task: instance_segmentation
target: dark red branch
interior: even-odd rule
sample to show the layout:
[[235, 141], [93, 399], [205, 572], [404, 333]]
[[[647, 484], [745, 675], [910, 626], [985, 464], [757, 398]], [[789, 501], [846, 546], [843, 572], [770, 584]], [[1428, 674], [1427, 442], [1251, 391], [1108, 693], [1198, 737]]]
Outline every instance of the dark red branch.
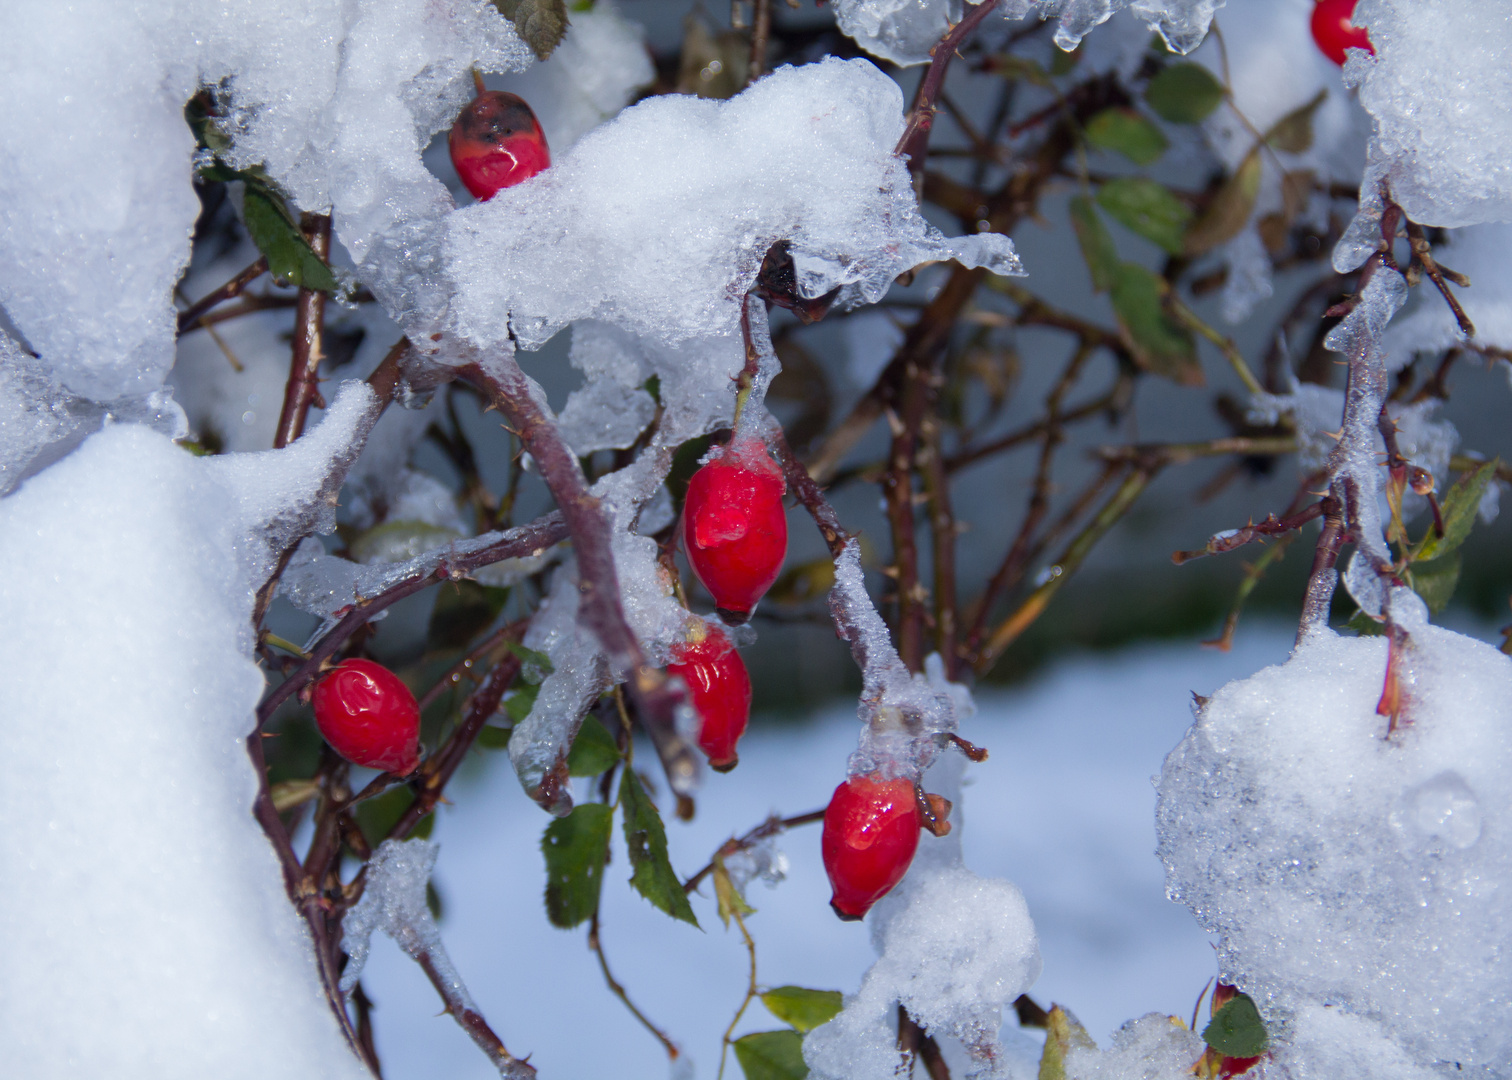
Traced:
[[177, 316], [177, 333], [181, 335], [198, 324], [199, 318], [215, 306], [240, 294], [268, 269], [266, 257], [260, 258], [221, 286], [192, 304]]
[[[319, 365], [323, 358], [324, 317], [326, 297], [322, 291], [302, 288], [298, 292], [289, 377], [287, 381], [284, 401], [273, 444], [276, 449], [286, 446], [302, 434], [310, 406], [319, 399]], [[315, 254], [325, 261], [328, 255], [331, 235], [330, 216], [305, 214], [303, 227]]]
[[931, 49], [931, 61], [917, 91], [906, 128], [895, 149], [895, 154], [908, 157], [910, 173], [916, 175], [923, 171], [936, 107], [935, 103], [942, 89], [951, 62], [959, 49], [997, 5], [997, 0], [985, 0], [980, 4], [967, 5], [962, 19]]

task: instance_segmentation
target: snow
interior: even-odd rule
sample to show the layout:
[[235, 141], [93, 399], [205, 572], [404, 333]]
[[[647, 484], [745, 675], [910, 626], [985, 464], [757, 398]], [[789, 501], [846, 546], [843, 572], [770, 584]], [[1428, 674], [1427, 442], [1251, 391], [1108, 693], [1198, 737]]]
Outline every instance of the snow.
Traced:
[[[1288, 662], [1226, 686], [1208, 701], [1190, 732], [1168, 759], [1161, 778], [1158, 820], [1170, 891], [1218, 935], [1222, 976], [1254, 996], [1266, 1018], [1299, 1024], [1280, 1054], [1297, 1075], [1371, 1075], [1381, 1080], [1423, 1076], [1427, 1068], [1463, 1068], [1466, 1075], [1500, 1075], [1512, 1056], [1506, 1005], [1512, 990], [1506, 970], [1490, 959], [1506, 950], [1512, 930], [1505, 899], [1512, 877], [1507, 811], [1512, 763], [1512, 660], [1482, 642], [1413, 621], [1406, 658], [1407, 728], [1390, 740], [1377, 709], [1385, 672], [1386, 638], [1340, 638], [1325, 630], [1306, 639]], [[1345, 1074], [1329, 1072], [1329, 1062], [1356, 1059]]]
[[1115, 1033], [1111, 1046], [1104, 1051], [1072, 1044], [1066, 1056], [1066, 1075], [1073, 1080], [1183, 1080], [1193, 1074], [1193, 1065], [1202, 1055], [1205, 1045], [1198, 1034], [1186, 1028], [1184, 1023], [1169, 1016], [1153, 1013], [1131, 1021]]
[[195, 457], [142, 425], [112, 424], [0, 503], [0, 562], [13, 569], [0, 585], [6, 664], [0, 679], [0, 748], [17, 767], [0, 791], [7, 887], [0, 891], [0, 919], [14, 929], [0, 976], [0, 1032], [10, 1072], [23, 1076], [220, 1077], [360, 1077], [362, 1073], [320, 991], [307, 933], [285, 895], [280, 866], [248, 809], [257, 786], [244, 743], [265, 683], [249, 652], [255, 567], [266, 565], [260, 522], [299, 516], [317, 495], [331, 463], [315, 459], [350, 436], [362, 402], [350, 394], [326, 423], [286, 451], [271, 452], [246, 469]]
[[1004, 273], [1019, 272], [1010, 241], [993, 233], [948, 240], [920, 217], [905, 166], [891, 151], [903, 130], [903, 100], [898, 85], [867, 61], [828, 60], [777, 70], [727, 102], [672, 95], [648, 98], [592, 131], [532, 179], [451, 216], [447, 228], [446, 270], [456, 296], [449, 326], [456, 335], [480, 347], [495, 347], [512, 338], [532, 350], [571, 322], [591, 318], [613, 323], [661, 346], [735, 333], [741, 302], [772, 242], [790, 239], [803, 295], [816, 296], [842, 286], [847, 303], [878, 299], [898, 274], [926, 260], [951, 258]]

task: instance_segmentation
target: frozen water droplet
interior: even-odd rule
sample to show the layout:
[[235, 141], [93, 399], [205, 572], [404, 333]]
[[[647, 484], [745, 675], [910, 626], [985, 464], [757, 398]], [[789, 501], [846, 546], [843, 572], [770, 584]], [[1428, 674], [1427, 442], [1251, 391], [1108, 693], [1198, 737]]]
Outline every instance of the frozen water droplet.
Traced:
[[256, 416], [255, 412], [248, 410], [243, 413], [241, 418], [244, 425], [252, 425], [256, 420]]
[[1476, 794], [1456, 771], [1446, 771], [1407, 791], [1391, 815], [1391, 822], [1416, 847], [1430, 849], [1437, 846], [1432, 842], [1437, 840], [1453, 848], [1462, 850], [1473, 846], [1480, 837], [1482, 829], [1482, 813]]

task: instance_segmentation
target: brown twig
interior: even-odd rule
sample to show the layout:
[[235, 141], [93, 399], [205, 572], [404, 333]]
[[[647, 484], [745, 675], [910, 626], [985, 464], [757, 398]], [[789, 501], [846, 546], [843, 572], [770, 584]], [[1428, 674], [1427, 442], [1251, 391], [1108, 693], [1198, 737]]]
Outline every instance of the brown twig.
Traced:
[[525, 1080], [536, 1075], [536, 1070], [525, 1061], [515, 1058], [508, 1052], [499, 1036], [493, 1031], [484, 1018], [445, 976], [437, 968], [429, 952], [423, 951], [416, 956], [417, 962], [444, 1002], [445, 1009], [489, 1058], [502, 1075], [513, 1080]]
[[766, 56], [771, 27], [771, 0], [751, 0], [753, 9], [750, 57], [746, 85], [755, 81], [765, 73]]
[[[302, 433], [309, 408], [319, 400], [319, 365], [324, 358], [323, 343], [326, 296], [322, 291], [301, 287], [298, 294], [292, 347], [290, 372], [286, 385], [285, 396], [273, 444], [275, 449], [285, 447]], [[330, 216], [306, 213], [302, 225], [312, 250], [323, 262], [328, 256], [331, 233]]]
[[1295, 513], [1279, 519], [1272, 514], [1260, 523], [1252, 522], [1241, 528], [1220, 533], [1211, 537], [1203, 549], [1173, 552], [1172, 562], [1177, 565], [1211, 555], [1228, 553], [1264, 537], [1282, 536], [1297, 530], [1326, 513], [1328, 500], [1324, 499], [1314, 503]]
[[826, 811], [824, 807], [816, 810], [786, 818], [782, 818], [774, 814], [760, 824], [738, 838], [733, 838], [725, 842], [706, 865], [683, 882], [684, 893], [692, 893], [715, 868], [715, 859], [722, 859], [750, 848], [764, 840], [781, 834], [791, 828], [822, 821]]
[[916, 93], [905, 130], [895, 148], [894, 154], [908, 157], [910, 172], [916, 176], [923, 171], [935, 110], [935, 102], [941, 91], [951, 62], [959, 49], [997, 5], [997, 0], [985, 0], [977, 5], [967, 4], [962, 18], [931, 50], [931, 61]]
[[[560, 509], [573, 543], [579, 574], [579, 619], [600, 642], [612, 669], [626, 679], [637, 712], [653, 742], [675, 795], [690, 799], [699, 769], [692, 749], [677, 732], [675, 717], [683, 695], [668, 682], [663, 672], [650, 665], [625, 617], [611, 545], [609, 521], [598, 499], [590, 493], [579, 462], [542, 403], [531, 380], [520, 369], [511, 352], [503, 353], [486, 363], [472, 363], [460, 369], [459, 376], [479, 390], [504, 415], [533, 458]], [[560, 793], [537, 790], [533, 797], [557, 799]]]
[[177, 315], [177, 333], [181, 335], [199, 323], [200, 317], [217, 305], [240, 294], [268, 269], [266, 256], [258, 259], [227, 282], [192, 304]]
[[638, 1021], [660, 1042], [671, 1061], [676, 1061], [681, 1055], [681, 1049], [635, 1005], [622, 985], [614, 977], [608, 965], [602, 946], [600, 917], [596, 908], [590, 920], [589, 937], [589, 947], [596, 955], [606, 984]]

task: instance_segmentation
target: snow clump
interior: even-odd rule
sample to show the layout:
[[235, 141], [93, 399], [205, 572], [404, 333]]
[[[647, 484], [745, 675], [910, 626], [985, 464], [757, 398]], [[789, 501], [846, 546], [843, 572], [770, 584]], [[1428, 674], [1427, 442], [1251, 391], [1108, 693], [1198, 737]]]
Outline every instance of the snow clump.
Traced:
[[1494, 960], [1512, 946], [1512, 810], [1512, 660], [1484, 643], [1426, 624], [1422, 610], [1397, 599], [1393, 612], [1409, 634], [1404, 660], [1405, 726], [1387, 738], [1387, 719], [1377, 713], [1388, 658], [1386, 637], [1343, 638], [1322, 630], [1305, 638], [1289, 661], [1222, 688], [1200, 708], [1196, 723], [1166, 762], [1159, 782], [1158, 829], [1171, 897], [1190, 906], [1204, 928], [1219, 935], [1220, 975], [1252, 995], [1269, 1021], [1282, 1021], [1276, 1056], [1289, 1075], [1416, 1080], [1430, 1068], [1468, 1076], [1503, 1076], [1512, 1055], [1512, 972]]

